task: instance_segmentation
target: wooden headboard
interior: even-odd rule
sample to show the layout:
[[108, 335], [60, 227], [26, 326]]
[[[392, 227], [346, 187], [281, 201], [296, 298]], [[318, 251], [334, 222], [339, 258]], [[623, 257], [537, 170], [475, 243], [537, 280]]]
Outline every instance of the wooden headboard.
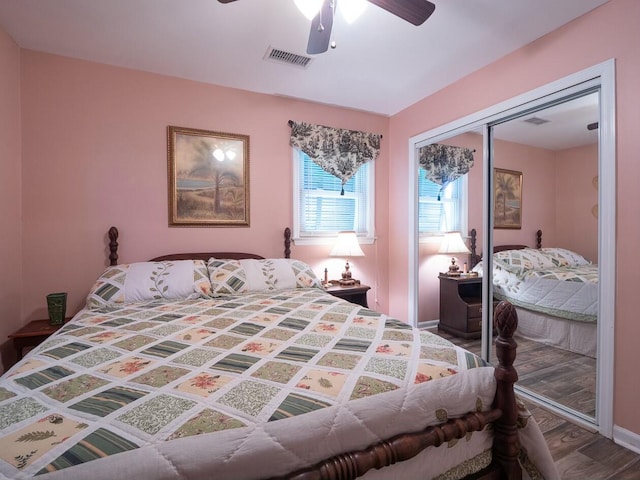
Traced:
[[[479, 263], [482, 257], [477, 251], [476, 243], [477, 241], [477, 233], [475, 228], [470, 231], [470, 248], [471, 252], [470, 257], [470, 268], [472, 268]], [[510, 245], [494, 245], [493, 250], [494, 253], [509, 250], [517, 250], [531, 247], [524, 245], [512, 244]], [[536, 248], [538, 249], [542, 248], [542, 232], [540, 229], [536, 231]]]
[[[184, 260], [188, 259], [208, 261], [212, 257], [238, 260], [241, 259], [261, 259], [265, 258], [257, 254], [237, 252], [199, 252], [195, 253], [188, 253], [168, 254], [152, 258], [148, 261], [161, 261]], [[110, 256], [109, 257], [110, 265], [118, 265], [118, 243], [119, 231], [114, 225], [108, 231]], [[284, 230], [284, 258], [290, 258], [291, 250], [290, 251], [291, 241], [291, 229], [287, 226]]]

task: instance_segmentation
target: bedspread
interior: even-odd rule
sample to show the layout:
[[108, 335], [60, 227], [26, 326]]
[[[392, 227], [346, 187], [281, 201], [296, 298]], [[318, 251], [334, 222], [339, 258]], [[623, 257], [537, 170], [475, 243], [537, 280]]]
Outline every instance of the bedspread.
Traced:
[[[515, 305], [535, 311], [567, 319], [590, 323], [596, 323], [598, 305], [598, 266], [593, 264], [571, 267], [552, 267], [537, 269], [529, 269], [519, 274], [510, 271], [496, 261], [493, 265], [493, 276], [494, 296], [501, 300], [507, 300]], [[482, 272], [482, 261], [473, 270]]]
[[[419, 430], [474, 409], [488, 410], [495, 391], [493, 368], [487, 368], [479, 358], [437, 336], [411, 328], [407, 324], [331, 296], [318, 289], [299, 288], [268, 294], [137, 304], [79, 312], [73, 320], [5, 374], [0, 383], [0, 476], [7, 478], [111, 478], [211, 478], [250, 479], [280, 475], [347, 449], [361, 448], [397, 433]], [[491, 432], [483, 431], [419, 455], [439, 455], [428, 471], [417, 469], [427, 478], [443, 474], [456, 479], [490, 462]], [[523, 443], [529, 446], [529, 459], [548, 461], [537, 425], [532, 425]], [[376, 471], [365, 478], [386, 478]]]

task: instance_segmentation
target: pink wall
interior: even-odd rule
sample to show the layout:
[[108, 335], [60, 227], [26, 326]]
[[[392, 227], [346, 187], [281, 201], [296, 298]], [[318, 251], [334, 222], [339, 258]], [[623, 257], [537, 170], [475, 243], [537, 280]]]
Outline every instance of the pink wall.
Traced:
[[555, 156], [553, 151], [533, 147], [511, 142], [496, 141], [494, 149], [495, 155], [495, 167], [522, 172], [523, 176], [522, 207], [522, 229], [494, 229], [494, 244], [521, 244], [534, 247], [536, 238], [535, 233], [538, 229], [542, 229], [544, 237], [543, 243], [549, 246], [556, 245], [555, 218], [555, 184], [548, 180], [554, 176], [555, 162]]
[[[640, 419], [636, 406], [640, 401], [640, 392], [631, 379], [637, 378], [636, 363], [637, 340], [640, 336], [640, 324], [637, 320], [637, 286], [640, 281], [640, 274], [635, 268], [628, 268], [628, 260], [635, 257], [640, 240], [640, 191], [637, 187], [640, 170], [637, 153], [640, 149], [640, 136], [636, 133], [640, 122], [640, 91], [637, 87], [637, 80], [640, 76], [640, 58], [637, 54], [640, 37], [637, 21], [640, 16], [640, 3], [635, 0], [613, 0], [521, 49], [453, 84], [392, 117], [390, 127], [390, 161], [393, 166], [389, 171], [390, 212], [406, 211], [406, 197], [408, 142], [410, 137], [465, 116], [611, 58], [616, 58], [617, 212], [617, 229], [616, 244], [618, 261], [616, 291], [614, 423], [640, 435]], [[406, 317], [407, 309], [407, 216], [394, 215], [389, 218], [390, 249], [389, 296], [390, 314], [400, 318]]]
[[593, 262], [598, 264], [598, 219], [592, 212], [592, 208], [598, 204], [598, 190], [592, 181], [598, 176], [598, 144], [592, 144], [587, 146], [563, 150], [556, 152], [556, 168], [555, 185], [557, 205], [556, 210], [556, 221], [557, 245], [572, 249]]
[[[185, 251], [249, 251], [272, 257], [283, 255], [283, 229], [292, 223], [292, 157], [287, 120], [291, 119], [383, 134], [382, 151], [376, 162], [376, 203], [379, 234], [376, 245], [363, 245], [366, 257], [357, 262], [358, 278], [374, 287], [369, 296], [370, 304], [386, 311], [388, 241], [386, 237], [388, 156], [388, 117], [210, 85], [24, 50], [22, 56], [23, 176], [23, 260], [26, 283], [23, 295], [23, 319], [46, 317], [45, 294], [56, 290], [69, 292], [68, 307], [72, 314], [82, 306], [89, 288], [107, 263], [106, 230], [113, 224], [120, 229], [120, 262], [141, 261], [163, 253]], [[250, 135], [250, 228], [169, 228], [167, 212], [167, 124]], [[293, 246], [293, 256], [309, 262], [320, 276], [331, 247]]]
[[15, 353], [11, 344], [6, 340], [8, 335], [22, 324], [20, 306], [22, 287], [22, 279], [21, 258], [22, 254], [21, 239], [21, 145], [20, 106], [20, 50], [13, 40], [0, 29], [0, 208], [0, 266], [0, 307], [2, 312], [0, 324], [0, 351], [3, 365], [13, 361]]

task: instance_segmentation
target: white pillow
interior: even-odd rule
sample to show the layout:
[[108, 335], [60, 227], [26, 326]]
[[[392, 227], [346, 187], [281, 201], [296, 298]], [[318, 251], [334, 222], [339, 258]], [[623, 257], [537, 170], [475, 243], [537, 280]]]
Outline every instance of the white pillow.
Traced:
[[87, 297], [86, 306], [90, 309], [156, 300], [166, 300], [189, 299], [207, 296], [211, 296], [211, 286], [206, 265], [203, 260], [180, 260], [176, 261], [152, 262], [142, 262], [112, 266], [107, 268], [98, 279], [91, 289]]
[[272, 291], [299, 288], [306, 288], [313, 287], [322, 288], [322, 284], [309, 265], [299, 260], [287, 259], [267, 259], [259, 260], [253, 259], [235, 260], [210, 258], [207, 264], [213, 296]]

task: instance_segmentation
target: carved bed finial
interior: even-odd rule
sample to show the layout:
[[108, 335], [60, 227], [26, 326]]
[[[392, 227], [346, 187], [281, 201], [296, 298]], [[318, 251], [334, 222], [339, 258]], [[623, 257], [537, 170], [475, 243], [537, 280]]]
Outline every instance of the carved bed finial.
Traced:
[[285, 237], [284, 244], [285, 247], [284, 252], [284, 257], [286, 258], [290, 258], [291, 250], [290, 248], [291, 244], [291, 235], [292, 235], [290, 227], [286, 227], [284, 231], [284, 239]]
[[469, 269], [474, 267], [480, 262], [480, 257], [477, 253], [477, 232], [474, 227], [470, 232], [470, 249], [471, 251], [470, 256]]
[[117, 251], [119, 245], [117, 241], [119, 234], [118, 230], [114, 225], [108, 231], [109, 240], [110, 238], [109, 247], [110, 253], [109, 258], [111, 266], [117, 265], [118, 259], [118, 255]]
[[494, 316], [494, 326], [498, 331], [500, 336], [506, 339], [511, 338], [517, 329], [518, 319], [515, 307], [510, 302], [502, 301], [496, 306]]
[[542, 232], [541, 230], [537, 230], [536, 235], [536, 248], [539, 249], [542, 247]]

